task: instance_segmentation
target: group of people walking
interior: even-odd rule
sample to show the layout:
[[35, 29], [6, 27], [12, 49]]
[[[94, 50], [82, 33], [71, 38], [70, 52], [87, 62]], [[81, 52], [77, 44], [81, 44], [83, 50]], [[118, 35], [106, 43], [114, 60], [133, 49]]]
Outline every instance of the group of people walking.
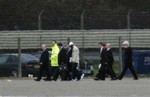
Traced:
[[[37, 79], [34, 80], [36, 81], [40, 81], [44, 72], [46, 73], [46, 79], [43, 80], [47, 81], [51, 81], [52, 80], [57, 81], [57, 80], [60, 74], [61, 81], [62, 80], [75, 80], [79, 81], [83, 76], [81, 72], [77, 69], [77, 67], [79, 64], [79, 50], [77, 46], [72, 42], [70, 42], [67, 46], [68, 49], [66, 50], [63, 45], [62, 43], [58, 43], [54, 40], [53, 42], [52, 40], [51, 50], [51, 54], [49, 54], [48, 49], [47, 51], [46, 45], [43, 44], [42, 46], [42, 50], [43, 50], [42, 54], [40, 58], [40, 66], [39, 73]], [[50, 55], [52, 56], [49, 56]]]
[[113, 64], [114, 60], [111, 48], [111, 44], [107, 43], [106, 44], [102, 43], [99, 43], [100, 53], [100, 61], [101, 67], [98, 72], [95, 78], [93, 79], [96, 80], [105, 80], [106, 74], [110, 75], [112, 81], [113, 80], [122, 80], [122, 79], [124, 76], [128, 68], [130, 70], [134, 77], [134, 80], [138, 80], [138, 78], [133, 66], [132, 61], [132, 50], [129, 45], [129, 42], [128, 41], [124, 41], [123, 43], [124, 55], [125, 55], [124, 62], [124, 66], [123, 70], [119, 76], [117, 77], [113, 69]]
[[[43, 52], [40, 58], [40, 66], [39, 73], [37, 79], [34, 80], [36, 81], [40, 81], [44, 72], [46, 73], [46, 79], [43, 80], [47, 81], [51, 81], [52, 80], [57, 81], [57, 80], [60, 74], [61, 81], [62, 80], [74, 80], [79, 81], [82, 77], [83, 79], [84, 74], [81, 73], [77, 68], [79, 64], [79, 48], [72, 42], [70, 42], [67, 46], [67, 51], [64, 47], [62, 43], [58, 43], [54, 40], [51, 44], [51, 56], [48, 55], [50, 55], [46, 47], [47, 46], [43, 44], [42, 47]], [[129, 45], [129, 43], [128, 41], [124, 41], [123, 44], [124, 52], [125, 50], [124, 66], [123, 70], [119, 76], [117, 77], [113, 69], [113, 65], [114, 61], [113, 54], [111, 48], [111, 44], [109, 43], [103, 44], [105, 43], [99, 43], [99, 48], [100, 48], [99, 52], [100, 56], [100, 66], [99, 70], [94, 79], [95, 80], [105, 80], [106, 74], [110, 75], [112, 81], [113, 80], [121, 80], [124, 76], [128, 68], [130, 70], [134, 77], [134, 80], [138, 80], [138, 78], [132, 64], [132, 50]]]

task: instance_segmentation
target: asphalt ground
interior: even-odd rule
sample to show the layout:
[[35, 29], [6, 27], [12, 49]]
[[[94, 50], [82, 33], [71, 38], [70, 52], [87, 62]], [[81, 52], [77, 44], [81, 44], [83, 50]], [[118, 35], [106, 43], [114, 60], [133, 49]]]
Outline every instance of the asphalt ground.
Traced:
[[131, 78], [125, 78], [122, 80], [112, 81], [111, 82], [109, 78], [104, 81], [95, 81], [92, 79], [83, 79], [79, 81], [63, 81], [57, 80], [59, 81], [50, 81], [46, 82], [43, 80], [42, 80], [39, 82], [37, 82], [32, 79], [1, 79], [0, 82], [0, 97], [43, 97], [150, 97], [150, 78], [142, 78], [138, 80], [134, 80]]

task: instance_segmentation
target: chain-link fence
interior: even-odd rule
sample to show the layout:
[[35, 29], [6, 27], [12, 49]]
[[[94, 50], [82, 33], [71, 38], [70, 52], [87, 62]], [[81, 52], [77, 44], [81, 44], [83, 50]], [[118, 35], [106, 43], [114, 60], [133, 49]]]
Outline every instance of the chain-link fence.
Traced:
[[53, 30], [58, 29], [56, 30], [61, 30], [86, 29], [125, 29], [129, 28], [134, 29], [149, 29], [150, 27], [150, 23], [148, 22], [150, 19], [150, 12], [148, 11], [142, 10], [138, 10], [124, 11], [119, 12], [117, 11], [91, 11], [93, 12], [86, 10], [83, 12], [77, 12], [79, 11], [73, 12], [74, 11], [65, 13], [59, 12], [55, 12], [51, 11], [51, 12], [44, 10], [42, 10], [41, 13], [34, 15], [35, 16], [27, 15], [22, 17], [18, 17], [14, 19], [12, 15], [7, 16], [8, 19], [4, 19], [6, 18], [0, 20], [0, 30], [35, 30], [39, 29], [46, 30]]

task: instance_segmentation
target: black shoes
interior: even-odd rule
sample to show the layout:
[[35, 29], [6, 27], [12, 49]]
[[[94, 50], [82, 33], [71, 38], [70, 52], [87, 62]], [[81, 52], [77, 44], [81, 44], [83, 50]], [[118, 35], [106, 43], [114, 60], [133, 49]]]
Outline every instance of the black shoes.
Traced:
[[36, 81], [40, 81], [40, 79], [33, 79]]
[[95, 77], [94, 80], [99, 81], [97, 80], [101, 80], [99, 78]]
[[138, 78], [134, 78], [134, 80], [138, 80]]
[[95, 77], [94, 80], [99, 81], [97, 80], [105, 81], [105, 79], [102, 79]]
[[111, 81], [113, 81], [117, 80], [117, 78], [112, 78]]
[[51, 81], [51, 79], [45, 78], [47, 79], [42, 79], [45, 81]]
[[[46, 79], [48, 78], [42, 80], [46, 81], [51, 81], [51, 79]], [[33, 79], [36, 81], [40, 81], [42, 79]]]

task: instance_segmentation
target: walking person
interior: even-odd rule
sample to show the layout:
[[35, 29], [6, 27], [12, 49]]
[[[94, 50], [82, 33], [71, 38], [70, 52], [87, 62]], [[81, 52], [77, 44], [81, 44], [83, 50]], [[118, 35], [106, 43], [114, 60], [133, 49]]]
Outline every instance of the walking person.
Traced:
[[129, 45], [129, 42], [128, 41], [124, 41], [123, 43], [123, 47], [125, 52], [124, 55], [125, 55], [124, 62], [124, 66], [123, 70], [118, 78], [120, 80], [123, 78], [128, 68], [130, 70], [134, 77], [134, 80], [138, 80], [138, 78], [133, 66], [132, 61], [132, 50]]
[[67, 77], [69, 77], [66, 79], [71, 80], [72, 78], [72, 64], [70, 58], [71, 60], [72, 54], [72, 47], [71, 45], [70, 47], [68, 43], [67, 48], [66, 56], [67, 60], [67, 64], [68, 72], [69, 72]]
[[59, 77], [59, 74], [58, 65], [59, 67], [58, 60], [59, 48], [56, 41], [54, 39], [52, 42], [51, 48], [52, 50], [50, 59], [51, 63], [51, 71], [53, 79], [51, 80], [57, 81], [58, 75]]
[[58, 46], [60, 50], [58, 56], [59, 72], [59, 76], [60, 75], [62, 81], [68, 80], [67, 79], [67, 78], [69, 71], [68, 73], [67, 62], [67, 56], [66, 58], [67, 54], [66, 56], [66, 50], [63, 45], [62, 43], [58, 43]]
[[108, 60], [108, 66], [109, 70], [108, 71], [109, 75], [112, 75], [112, 79], [110, 80], [116, 80], [117, 78], [115, 73], [113, 69], [113, 67], [114, 59], [111, 47], [111, 45], [112, 44], [108, 43], [106, 45]]
[[43, 44], [42, 47], [43, 52], [42, 52], [39, 63], [40, 63], [40, 67], [39, 72], [37, 79], [34, 80], [36, 81], [40, 81], [42, 77], [44, 71], [46, 73], [47, 77], [45, 80], [46, 81], [51, 81], [51, 75], [49, 71], [49, 53], [47, 49], [46, 50], [46, 45]]
[[79, 50], [77, 46], [72, 42], [70, 42], [69, 45], [72, 49], [72, 58], [71, 56], [70, 61], [72, 64], [72, 79], [75, 80], [77, 79], [78, 82], [81, 78], [81, 74], [77, 69], [78, 64], [79, 66]]
[[103, 43], [99, 43], [100, 53], [100, 62], [101, 66], [95, 78], [93, 79], [96, 80], [105, 80], [106, 66], [108, 58], [107, 57], [107, 51], [105, 47], [104, 48], [105, 44]]

